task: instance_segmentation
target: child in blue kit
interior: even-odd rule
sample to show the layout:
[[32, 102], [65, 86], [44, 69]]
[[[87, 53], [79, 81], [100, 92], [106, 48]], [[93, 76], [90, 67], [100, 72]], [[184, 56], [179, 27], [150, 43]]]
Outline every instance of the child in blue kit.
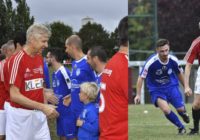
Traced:
[[77, 121], [76, 125], [79, 127], [78, 134], [78, 140], [98, 140], [99, 132], [99, 127], [98, 110], [96, 109], [95, 100], [97, 98], [98, 92], [98, 88], [95, 82], [86, 82], [80, 85], [80, 92], [79, 97], [80, 95], [80, 101], [84, 103], [84, 107], [82, 112], [80, 116]]

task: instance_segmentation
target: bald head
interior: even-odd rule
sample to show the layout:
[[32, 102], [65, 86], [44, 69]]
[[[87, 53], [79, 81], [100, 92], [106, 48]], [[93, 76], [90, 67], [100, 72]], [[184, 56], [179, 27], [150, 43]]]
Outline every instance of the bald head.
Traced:
[[81, 38], [77, 35], [72, 35], [66, 40], [65, 45], [73, 45], [78, 49], [82, 50], [82, 42]]

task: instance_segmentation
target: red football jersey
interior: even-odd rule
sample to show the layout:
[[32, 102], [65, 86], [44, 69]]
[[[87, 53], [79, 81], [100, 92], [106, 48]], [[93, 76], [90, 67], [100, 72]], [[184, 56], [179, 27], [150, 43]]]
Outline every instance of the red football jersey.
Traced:
[[199, 65], [200, 63], [200, 37], [197, 38], [193, 41], [191, 46], [186, 54], [184, 58], [184, 61], [185, 59], [188, 63], [193, 64], [194, 60], [197, 59], [198, 59]]
[[5, 63], [5, 59], [1, 61], [0, 64], [0, 110], [3, 110], [4, 108], [4, 103], [6, 99], [6, 92], [4, 84], [4, 80], [3, 69]]
[[9, 102], [10, 102], [10, 97], [9, 90], [10, 86], [9, 82], [10, 74], [10, 67], [9, 69], [10, 65], [10, 61], [14, 58], [15, 55], [12, 55], [10, 58], [6, 59], [3, 69], [4, 80], [4, 84], [6, 91], [6, 101]]
[[100, 140], [128, 140], [128, 59], [127, 55], [117, 52], [111, 59], [107, 64], [102, 74], [101, 84], [100, 107], [100, 112], [99, 116], [100, 122]]
[[[19, 88], [21, 94], [22, 94], [26, 97], [32, 100], [43, 103], [44, 102], [43, 91], [43, 81], [44, 77], [43, 70], [43, 60], [42, 56], [38, 55], [34, 56], [30, 56], [23, 50], [19, 52], [11, 59], [9, 66], [10, 64], [10, 77], [9, 84], [14, 85]], [[21, 108], [27, 108], [18, 104], [11, 101], [11, 105], [14, 107]]]

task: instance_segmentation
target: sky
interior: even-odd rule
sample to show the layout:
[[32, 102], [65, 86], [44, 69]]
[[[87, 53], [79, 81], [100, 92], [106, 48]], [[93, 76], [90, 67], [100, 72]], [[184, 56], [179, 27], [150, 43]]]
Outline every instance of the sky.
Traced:
[[93, 18], [95, 22], [102, 25], [105, 29], [106, 30], [112, 33], [117, 26], [121, 18], [127, 15], [128, 13], [128, 0], [26, 0], [28, 5], [30, 9], [30, 15], [35, 17], [35, 22], [40, 23], [51, 23], [55, 21], [59, 21], [63, 22], [67, 25], [71, 26], [73, 29], [73, 31], [78, 31], [81, 27], [81, 19], [82, 19], [88, 16], [88, 17]]

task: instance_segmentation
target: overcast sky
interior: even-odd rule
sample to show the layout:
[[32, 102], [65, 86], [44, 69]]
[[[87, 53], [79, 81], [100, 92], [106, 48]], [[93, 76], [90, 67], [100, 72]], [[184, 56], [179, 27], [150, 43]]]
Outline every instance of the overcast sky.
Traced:
[[87, 16], [93, 18], [95, 22], [101, 24], [106, 30], [110, 32], [114, 30], [117, 26], [120, 19], [128, 14], [128, 0], [27, 0], [27, 3], [30, 8], [30, 14], [35, 17], [35, 22], [44, 23], [50, 23], [54, 21], [60, 21], [72, 27], [74, 31], [78, 31], [81, 27], [81, 19]]

